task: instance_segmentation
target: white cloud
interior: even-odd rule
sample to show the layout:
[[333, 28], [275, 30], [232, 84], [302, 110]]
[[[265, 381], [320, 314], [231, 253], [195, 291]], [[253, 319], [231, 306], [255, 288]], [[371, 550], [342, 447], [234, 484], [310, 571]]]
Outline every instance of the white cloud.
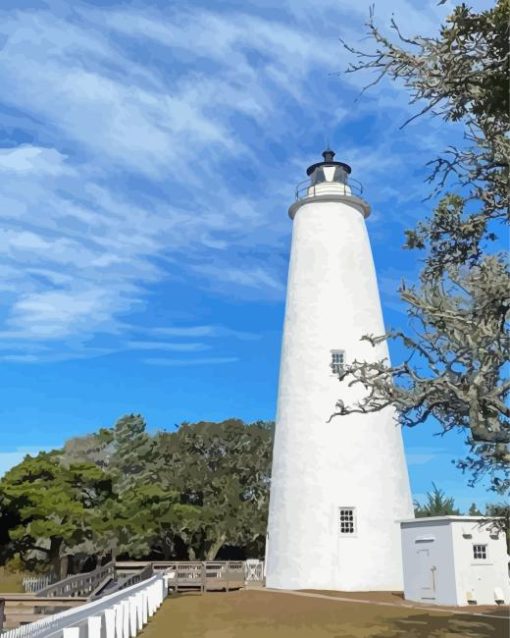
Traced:
[[171, 337], [222, 337], [239, 339], [244, 340], [251, 340], [258, 339], [260, 335], [250, 332], [234, 330], [224, 326], [210, 325], [200, 325], [196, 326], [168, 326], [155, 328], [151, 329], [154, 333]]
[[45, 148], [29, 145], [20, 145], [19, 147], [0, 149], [0, 172], [30, 173], [34, 173], [38, 175], [50, 175], [54, 176], [72, 172], [65, 164], [66, 156], [52, 148]]
[[[220, 7], [177, 6], [160, 10], [116, 5], [99, 9], [84, 5], [60, 15], [43, 10], [0, 11], [0, 86], [9, 111], [9, 126], [26, 130], [34, 141], [0, 149], [0, 174], [5, 175], [0, 196], [0, 282], [1, 298], [0, 354], [9, 341], [21, 352], [5, 354], [29, 361], [57, 356], [55, 352], [35, 350], [37, 340], [57, 349], [67, 340], [67, 356], [83, 356], [87, 341], [99, 334], [118, 335], [128, 328], [126, 316], [148, 303], [147, 288], [162, 281], [193, 277], [194, 285], [223, 294], [279, 301], [283, 298], [286, 264], [281, 254], [291, 228], [285, 214], [295, 177], [301, 175], [309, 158], [302, 148], [305, 138], [317, 136], [322, 126], [348, 125], [359, 113], [379, 115], [379, 105], [367, 102], [354, 108], [346, 79], [338, 85], [325, 80], [344, 63], [336, 32], [359, 36], [368, 4], [328, 2], [316, 5], [298, 0], [275, 8], [263, 3], [222, 12]], [[343, 151], [356, 165], [356, 175], [365, 174], [377, 202], [397, 195], [388, 174], [408, 172], [413, 145], [411, 134], [407, 152], [384, 126], [376, 150], [343, 138]], [[404, 0], [397, 2], [401, 18], [414, 25], [432, 29], [439, 10], [419, 9]], [[383, 91], [390, 112], [404, 107], [390, 103], [394, 92]], [[292, 159], [285, 152], [290, 139]], [[90, 347], [90, 355], [103, 351]]]
[[147, 358], [142, 360], [142, 362], [148, 365], [185, 367], [189, 366], [212, 365], [231, 363], [235, 362], [239, 360], [237, 357], [213, 357], [209, 358], [185, 359], [155, 358]]
[[178, 343], [173, 343], [157, 341], [130, 341], [126, 344], [128, 348], [134, 350], [143, 350], [147, 351], [149, 350], [191, 352], [203, 351], [210, 348], [210, 345], [198, 342]]

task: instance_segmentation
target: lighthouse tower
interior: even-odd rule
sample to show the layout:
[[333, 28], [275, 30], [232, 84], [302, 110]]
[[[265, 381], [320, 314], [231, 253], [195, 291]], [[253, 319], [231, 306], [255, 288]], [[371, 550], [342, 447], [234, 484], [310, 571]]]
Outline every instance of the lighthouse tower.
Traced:
[[373, 361], [388, 357], [386, 343], [374, 347], [360, 339], [365, 335], [382, 335], [384, 327], [375, 271], [365, 221], [370, 211], [369, 205], [354, 192], [360, 189], [349, 183], [350, 166], [334, 160], [335, 152], [328, 150], [323, 153], [324, 161], [312, 165], [307, 169], [308, 181], [289, 210], [293, 228], [280, 373], [271, 485], [266, 557], [266, 585], [273, 588], [342, 590], [347, 591], [398, 590], [403, 588], [400, 531], [399, 520], [414, 517], [401, 433], [391, 408], [372, 414], [351, 414], [330, 419], [339, 398], [348, 406], [357, 402], [366, 391], [360, 386], [349, 387], [338, 379], [338, 372], [352, 361]]

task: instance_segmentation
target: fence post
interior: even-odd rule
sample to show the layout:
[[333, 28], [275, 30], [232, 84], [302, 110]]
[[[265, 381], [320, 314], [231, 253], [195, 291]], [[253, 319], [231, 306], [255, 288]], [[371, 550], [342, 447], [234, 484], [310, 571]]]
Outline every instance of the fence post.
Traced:
[[101, 616], [91, 616], [87, 618], [87, 638], [101, 638]]
[[123, 631], [123, 638], [130, 638], [129, 623], [129, 604], [127, 600], [123, 600], [121, 603], [122, 607], [123, 628], [122, 633]]
[[153, 614], [153, 589], [152, 585], [151, 585], [146, 588], [147, 594], [147, 610], [148, 620]]
[[143, 603], [142, 608], [142, 615], [143, 625], [147, 624], [148, 620], [148, 611], [147, 607], [148, 603], [147, 596], [147, 590], [145, 589], [143, 590], [142, 591], [142, 599]]
[[69, 627], [63, 629], [63, 638], [79, 638], [80, 631], [79, 627]]
[[122, 603], [117, 603], [119, 604], [114, 605], [115, 617], [115, 638], [123, 638], [123, 608]]
[[135, 638], [137, 634], [137, 611], [136, 596], [130, 596], [128, 599], [129, 610], [130, 638]]
[[140, 632], [143, 627], [142, 610], [142, 597], [141, 592], [137, 592], [136, 597], [136, 610], [137, 622], [138, 632], [139, 630]]
[[105, 638], [115, 638], [115, 608], [108, 608], [104, 610], [105, 632]]

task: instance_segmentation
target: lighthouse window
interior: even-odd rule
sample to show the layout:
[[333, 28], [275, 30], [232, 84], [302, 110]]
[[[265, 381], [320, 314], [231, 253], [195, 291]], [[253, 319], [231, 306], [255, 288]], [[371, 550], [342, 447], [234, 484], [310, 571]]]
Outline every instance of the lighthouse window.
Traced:
[[480, 559], [485, 560], [487, 557], [487, 545], [478, 544], [474, 544], [476, 545], [473, 545], [473, 553], [474, 559]]
[[345, 355], [344, 351], [338, 350], [332, 350], [331, 353], [331, 362], [330, 366], [333, 373], [337, 375], [342, 374], [344, 371]]
[[356, 530], [355, 527], [355, 508], [340, 508], [339, 511], [340, 533], [343, 535], [345, 534], [350, 535], [354, 534]]

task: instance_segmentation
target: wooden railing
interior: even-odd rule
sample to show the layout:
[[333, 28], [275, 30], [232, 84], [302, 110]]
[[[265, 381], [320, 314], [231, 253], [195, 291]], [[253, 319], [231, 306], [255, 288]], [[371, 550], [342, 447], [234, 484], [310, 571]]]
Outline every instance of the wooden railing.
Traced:
[[111, 594], [141, 582], [150, 578], [154, 575], [153, 565], [149, 562], [143, 569], [137, 572], [119, 579], [117, 581], [112, 587], [107, 587], [103, 592], [103, 588], [99, 587], [89, 596], [89, 600], [95, 600], [105, 594]]
[[238, 589], [243, 587], [245, 582], [244, 577], [244, 561], [177, 561], [168, 564], [167, 571], [169, 578], [169, 587], [177, 591], [184, 591], [193, 589], [197, 589], [201, 591], [222, 590]]
[[[174, 573], [175, 582], [188, 583], [190, 587], [194, 585], [198, 587], [202, 578], [211, 579], [210, 585], [217, 584], [218, 579], [226, 581], [230, 580], [236, 584], [240, 582], [242, 576], [245, 586], [262, 586], [264, 581], [264, 561], [251, 559], [244, 561], [155, 561], [151, 563], [144, 561], [116, 561], [117, 573], [133, 574], [151, 564], [155, 574], [159, 571], [168, 571]], [[204, 565], [207, 573], [201, 573]]]
[[38, 597], [53, 597], [88, 596], [106, 579], [115, 577], [115, 561], [111, 562], [92, 571], [87, 573], [74, 575], [60, 581], [42, 589], [36, 593]]
[[3, 630], [8, 630], [37, 621], [47, 616], [59, 613], [67, 609], [79, 607], [87, 602], [86, 598], [76, 596], [63, 598], [59, 597], [41, 598], [35, 594], [25, 593], [7, 593], [2, 595], [4, 601], [4, 617]]

